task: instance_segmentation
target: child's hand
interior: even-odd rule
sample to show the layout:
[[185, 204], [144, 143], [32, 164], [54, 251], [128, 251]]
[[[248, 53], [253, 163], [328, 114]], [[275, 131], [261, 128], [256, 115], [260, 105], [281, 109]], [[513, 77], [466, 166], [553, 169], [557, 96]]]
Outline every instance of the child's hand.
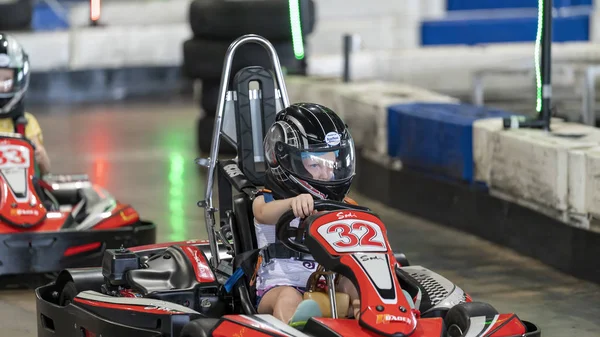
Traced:
[[291, 207], [293, 211], [295, 216], [301, 218], [307, 217], [313, 214], [314, 208], [314, 200], [312, 195], [305, 193], [307, 194], [301, 194], [291, 199]]

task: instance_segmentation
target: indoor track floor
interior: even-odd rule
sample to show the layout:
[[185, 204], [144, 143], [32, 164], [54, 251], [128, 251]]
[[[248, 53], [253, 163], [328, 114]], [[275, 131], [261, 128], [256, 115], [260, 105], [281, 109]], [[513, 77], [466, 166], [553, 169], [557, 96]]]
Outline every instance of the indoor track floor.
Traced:
[[[195, 128], [199, 105], [189, 102], [160, 102], [54, 108], [50, 112], [41, 108], [32, 108], [44, 130], [45, 143], [50, 155], [54, 173], [86, 173], [97, 183], [103, 185], [120, 200], [134, 205], [143, 217], [158, 223], [158, 241], [206, 238], [202, 211], [195, 203], [204, 195], [204, 170], [196, 166]], [[361, 203], [369, 206], [382, 217], [387, 226], [389, 239], [396, 251], [404, 251], [413, 265], [420, 264], [436, 271], [458, 284], [475, 299], [491, 303], [501, 312], [514, 311], [522, 318], [538, 324], [542, 329], [542, 336], [562, 336], [595, 337], [600, 336], [600, 286], [569, 277], [533, 260], [469, 235], [389, 209], [356, 194], [351, 195]], [[27, 337], [36, 336], [35, 300], [32, 290], [0, 289], [0, 337]]]

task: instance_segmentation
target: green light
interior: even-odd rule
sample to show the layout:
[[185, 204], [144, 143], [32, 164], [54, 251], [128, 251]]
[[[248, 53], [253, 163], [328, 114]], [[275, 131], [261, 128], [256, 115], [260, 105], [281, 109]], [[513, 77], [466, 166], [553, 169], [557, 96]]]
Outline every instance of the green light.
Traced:
[[294, 52], [296, 59], [300, 60], [304, 58], [304, 52], [302, 32], [300, 13], [300, 9], [299, 0], [289, 0], [289, 4], [290, 22], [292, 37]]
[[543, 17], [544, 1], [542, 0], [538, 0], [538, 26], [535, 45], [535, 62], [536, 84], [537, 89], [536, 100], [536, 110], [539, 114], [542, 108], [542, 89], [541, 68], [540, 61], [541, 63], [540, 52], [542, 35], [543, 25]]
[[185, 186], [184, 182], [185, 166], [185, 161], [183, 155], [174, 151], [169, 157], [169, 171], [168, 175], [169, 185], [169, 201], [170, 225], [171, 229], [170, 238], [171, 241], [179, 241], [188, 240], [185, 224], [184, 195], [183, 191]]

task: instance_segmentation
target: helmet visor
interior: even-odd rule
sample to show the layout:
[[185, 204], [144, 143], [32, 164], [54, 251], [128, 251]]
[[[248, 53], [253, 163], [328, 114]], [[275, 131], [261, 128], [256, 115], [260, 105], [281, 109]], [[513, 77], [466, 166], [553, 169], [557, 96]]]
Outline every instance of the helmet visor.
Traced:
[[0, 94], [14, 93], [15, 84], [14, 86], [14, 78], [15, 72], [13, 69], [5, 68], [0, 68]]
[[355, 172], [355, 158], [354, 147], [351, 139], [341, 143], [339, 146], [307, 149], [299, 149], [283, 143], [279, 143], [277, 154], [280, 165], [286, 170], [301, 179], [311, 182], [330, 182], [332, 183], [345, 181], [353, 176]]

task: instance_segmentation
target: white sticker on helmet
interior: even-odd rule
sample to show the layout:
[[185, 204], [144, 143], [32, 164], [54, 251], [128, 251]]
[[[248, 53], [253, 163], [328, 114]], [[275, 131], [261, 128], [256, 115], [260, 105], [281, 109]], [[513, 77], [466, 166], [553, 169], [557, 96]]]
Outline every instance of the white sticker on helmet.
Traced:
[[326, 134], [325, 139], [326, 144], [330, 146], [335, 146], [340, 144], [341, 140], [340, 134], [339, 134], [336, 132], [328, 132], [330, 133]]

